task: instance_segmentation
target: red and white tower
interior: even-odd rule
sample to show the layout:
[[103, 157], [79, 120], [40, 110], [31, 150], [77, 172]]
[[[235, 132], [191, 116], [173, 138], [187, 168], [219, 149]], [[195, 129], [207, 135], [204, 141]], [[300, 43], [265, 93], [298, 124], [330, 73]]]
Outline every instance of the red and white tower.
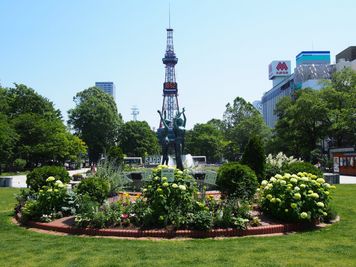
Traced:
[[[162, 60], [165, 65], [165, 80], [163, 84], [163, 95], [162, 114], [164, 114], [166, 119], [172, 122], [174, 117], [179, 110], [178, 99], [178, 88], [175, 75], [175, 65], [177, 64], [178, 60], [174, 52], [173, 39], [173, 29], [168, 27], [167, 32], [167, 44], [166, 49], [165, 56]], [[161, 119], [159, 127], [160, 128], [164, 127]]]

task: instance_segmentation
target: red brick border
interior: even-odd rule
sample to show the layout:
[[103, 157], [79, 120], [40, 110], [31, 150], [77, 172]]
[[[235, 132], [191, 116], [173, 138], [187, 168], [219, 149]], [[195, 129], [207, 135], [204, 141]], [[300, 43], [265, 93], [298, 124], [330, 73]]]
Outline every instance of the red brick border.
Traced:
[[[70, 226], [59, 225], [55, 225], [48, 223], [29, 221], [26, 226], [40, 229], [65, 233], [76, 235], [81, 234], [79, 235], [102, 236], [127, 237], [136, 238], [143, 237], [166, 238], [184, 237], [187, 238], [204, 238], [223, 237], [244, 236], [255, 235], [278, 234], [315, 228], [317, 226], [313, 224], [280, 224], [264, 226], [250, 227], [244, 230], [231, 228], [221, 229], [214, 229], [206, 231], [192, 230], [168, 230], [164, 229], [160, 230], [120, 229], [116, 228], [110, 229], [78, 228]], [[17, 215], [16, 218], [18, 220]]]

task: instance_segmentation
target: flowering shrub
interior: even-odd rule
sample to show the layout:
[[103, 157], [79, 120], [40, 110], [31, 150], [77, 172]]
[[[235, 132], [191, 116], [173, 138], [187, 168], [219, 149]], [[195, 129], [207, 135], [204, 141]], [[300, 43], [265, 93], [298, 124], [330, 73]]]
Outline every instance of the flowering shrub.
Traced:
[[30, 220], [38, 220], [47, 222], [60, 217], [71, 214], [75, 212], [74, 203], [71, 195], [67, 192], [66, 185], [61, 181], [52, 176], [50, 176], [45, 180], [46, 184], [37, 192], [22, 193], [22, 196], [18, 197], [19, 203], [16, 210], [21, 212], [23, 222]]
[[325, 219], [328, 215], [327, 212], [330, 199], [330, 190], [336, 187], [327, 184], [323, 178], [319, 178], [315, 175], [304, 172], [300, 172], [292, 175], [287, 173], [283, 175], [278, 174], [268, 180], [262, 181], [260, 189], [260, 197], [262, 210], [274, 216], [274, 217], [288, 221], [308, 221], [312, 222]]
[[291, 164], [295, 162], [304, 162], [300, 159], [301, 158], [297, 159], [292, 156], [289, 157], [284, 154], [283, 152], [279, 152], [276, 156], [274, 156], [271, 154], [269, 154], [266, 158], [266, 163], [274, 167], [282, 168], [283, 167], [287, 165]]
[[135, 212], [137, 215], [137, 223], [143, 227], [156, 226], [163, 226], [172, 225], [178, 228], [188, 226], [191, 222], [191, 214], [204, 210], [204, 206], [202, 206], [197, 203], [198, 197], [198, 190], [196, 182], [187, 170], [182, 171], [178, 169], [174, 169], [174, 181], [169, 183], [167, 177], [161, 177], [161, 170], [169, 167], [165, 166], [159, 166], [152, 172], [152, 181], [145, 183], [142, 192], [142, 196], [136, 201], [135, 208]]
[[245, 228], [248, 221], [248, 213], [250, 206], [245, 202], [238, 199], [232, 199], [216, 200], [212, 197], [207, 197], [199, 198], [198, 194], [197, 183], [189, 174], [187, 170], [183, 171], [176, 169], [174, 171], [174, 181], [168, 182], [167, 177], [161, 177], [161, 170], [168, 167], [164, 166], [160, 166], [153, 170], [153, 179], [145, 184], [142, 195], [133, 206], [132, 213], [131, 222], [140, 227], [162, 227], [169, 226], [175, 228], [184, 228], [202, 230], [207, 230], [216, 227], [224, 227]]
[[280, 173], [289, 172], [284, 170], [286, 169], [284, 168], [288, 168], [289, 165], [295, 163], [300, 162], [304, 162], [300, 159], [301, 158], [297, 159], [292, 156], [288, 157], [283, 152], [279, 152], [278, 154], [274, 156], [270, 153], [266, 158], [266, 164], [265, 175], [266, 179], [268, 179], [277, 174]]

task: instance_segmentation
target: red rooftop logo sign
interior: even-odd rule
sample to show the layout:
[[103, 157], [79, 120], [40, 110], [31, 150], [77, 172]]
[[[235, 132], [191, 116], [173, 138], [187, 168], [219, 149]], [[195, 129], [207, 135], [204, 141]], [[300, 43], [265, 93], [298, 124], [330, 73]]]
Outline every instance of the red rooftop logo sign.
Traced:
[[269, 79], [273, 80], [276, 77], [281, 77], [290, 75], [291, 67], [291, 62], [288, 60], [273, 60], [269, 65]]
[[280, 71], [284, 70], [288, 70], [288, 66], [287, 65], [285, 62], [279, 62], [276, 67], [277, 70]]
[[288, 64], [287, 66], [286, 62], [279, 62], [276, 67], [276, 71], [277, 69], [276, 73], [277, 75], [284, 74], [288, 74]]

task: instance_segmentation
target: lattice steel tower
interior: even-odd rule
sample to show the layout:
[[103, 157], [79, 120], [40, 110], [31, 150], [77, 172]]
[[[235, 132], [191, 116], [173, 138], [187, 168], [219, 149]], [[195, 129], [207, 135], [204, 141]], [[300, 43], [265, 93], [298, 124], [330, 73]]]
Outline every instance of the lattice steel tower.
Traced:
[[[178, 99], [178, 89], [175, 74], [175, 65], [177, 64], [178, 60], [174, 52], [173, 39], [173, 29], [169, 27], [167, 30], [167, 44], [166, 49], [165, 56], [162, 60], [165, 65], [165, 81], [163, 84], [163, 95], [162, 114], [164, 114], [166, 119], [172, 122], [175, 115], [179, 110]], [[164, 127], [161, 119], [159, 128]]]

